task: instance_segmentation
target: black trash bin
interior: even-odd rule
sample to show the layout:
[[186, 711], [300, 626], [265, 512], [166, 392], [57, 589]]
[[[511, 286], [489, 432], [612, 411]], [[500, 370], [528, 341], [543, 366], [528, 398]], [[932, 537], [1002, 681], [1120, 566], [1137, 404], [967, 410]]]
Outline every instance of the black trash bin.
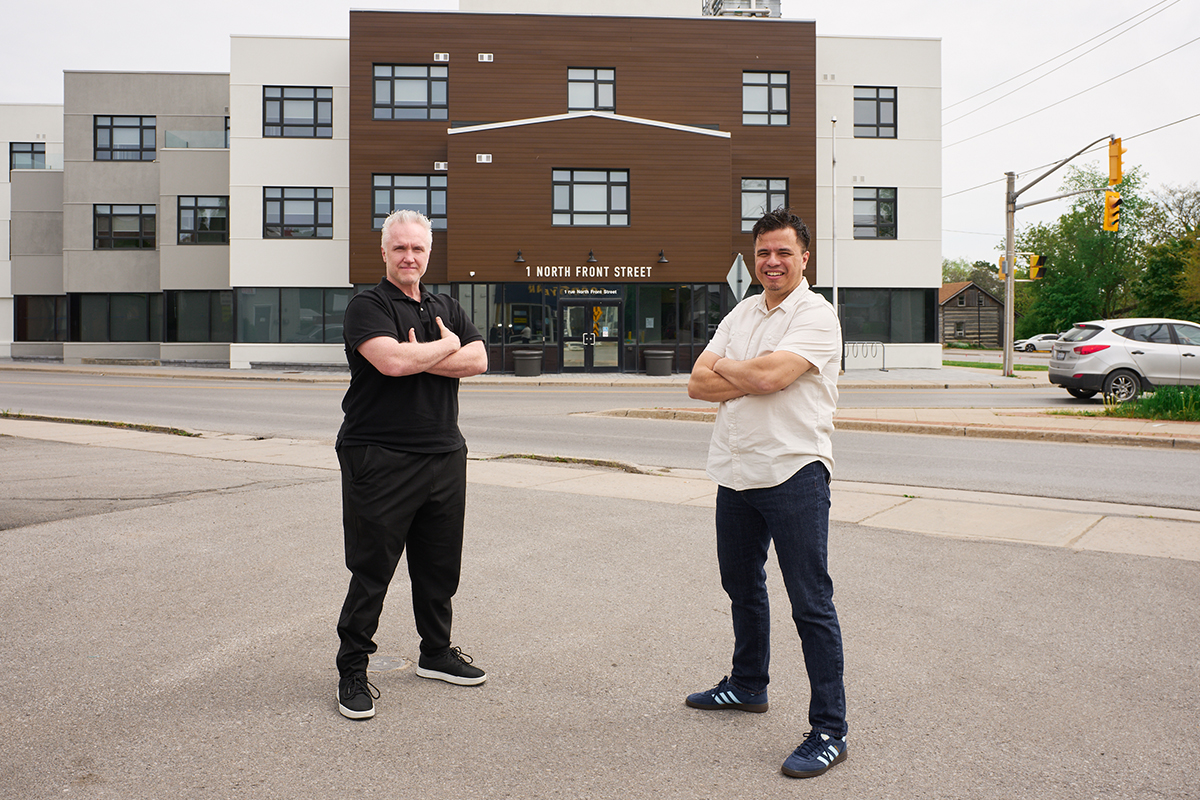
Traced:
[[542, 352], [538, 350], [516, 350], [513, 354], [515, 375], [519, 377], [536, 377], [541, 375]]
[[648, 350], [644, 352], [646, 365], [646, 374], [652, 376], [669, 376], [672, 372], [672, 367], [673, 351], [667, 350]]

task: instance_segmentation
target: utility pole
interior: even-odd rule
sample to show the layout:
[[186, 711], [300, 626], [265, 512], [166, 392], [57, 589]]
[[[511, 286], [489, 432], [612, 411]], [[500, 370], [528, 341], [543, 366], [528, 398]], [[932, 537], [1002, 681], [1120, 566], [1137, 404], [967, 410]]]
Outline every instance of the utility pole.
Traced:
[[[1004, 350], [1003, 371], [1005, 376], [1013, 377], [1013, 349], [1015, 318], [1015, 282], [1014, 278], [1015, 220], [1016, 211], [1034, 205], [1081, 194], [1108, 191], [1108, 187], [1076, 191], [1018, 204], [1017, 199], [1020, 195], [1054, 172], [1092, 147], [1106, 139], [1110, 140], [1110, 163], [1112, 158], [1113, 144], [1120, 153], [1120, 140], [1113, 134], [1090, 143], [1074, 154], [1066, 158], [1019, 190], [1015, 189], [1016, 173], [1006, 172], [1006, 239], [1005, 264], [1006, 268], [1005, 285], [1005, 318], [1003, 344]], [[1116, 170], [1120, 171], [1120, 159], [1118, 154]], [[1110, 165], [1110, 185], [1113, 183]]]
[[[837, 219], [836, 190], [836, 130], [837, 116], [832, 116], [831, 121], [831, 233], [831, 270], [832, 302], [838, 322], [840, 332], [844, 330], [841, 317], [841, 311], [838, 299], [837, 258]], [[845, 365], [845, 345], [843, 336], [843, 343], [840, 368], [844, 373]]]

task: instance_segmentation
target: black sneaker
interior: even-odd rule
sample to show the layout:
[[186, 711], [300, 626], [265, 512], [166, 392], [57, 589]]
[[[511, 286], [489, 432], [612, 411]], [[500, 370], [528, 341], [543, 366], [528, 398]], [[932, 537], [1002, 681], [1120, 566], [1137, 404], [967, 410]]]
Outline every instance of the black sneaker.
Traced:
[[751, 694], [735, 689], [726, 676], [712, 689], [688, 695], [684, 703], [690, 707], [705, 710], [721, 710], [734, 709], [758, 713], [766, 712], [768, 708], [768, 700], [766, 690], [757, 694]]
[[846, 737], [835, 737], [810, 730], [805, 740], [785, 761], [782, 767], [782, 773], [790, 777], [803, 778], [817, 777], [844, 760], [847, 754], [847, 744]]
[[459, 685], [478, 685], [486, 681], [487, 676], [484, 671], [472, 665], [471, 657], [463, 653], [461, 648], [453, 647], [440, 656], [432, 657], [422, 654], [419, 659], [416, 674], [421, 677], [440, 680]]
[[379, 698], [379, 690], [369, 682], [365, 671], [357, 671], [344, 677], [339, 681], [338, 694], [339, 710], [342, 715], [351, 719], [367, 719], [373, 717], [375, 713], [373, 698]]

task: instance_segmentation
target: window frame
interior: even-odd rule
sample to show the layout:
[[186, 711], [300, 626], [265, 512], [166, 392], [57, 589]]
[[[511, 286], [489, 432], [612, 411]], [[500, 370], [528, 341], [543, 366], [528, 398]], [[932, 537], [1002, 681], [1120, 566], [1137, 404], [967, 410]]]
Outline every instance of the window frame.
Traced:
[[[615, 113], [615, 75], [616, 69], [612, 67], [568, 67], [567, 92], [567, 112], [575, 112], [596, 111], [610, 113]], [[581, 87], [590, 85], [592, 98], [591, 103], [587, 105], [572, 105], [572, 87]], [[602, 87], [609, 87], [611, 102], [606, 105], [601, 102]], [[591, 77], [586, 77], [580, 74], [575, 75], [571, 73], [585, 73], [591, 73]]]
[[[552, 186], [551, 222], [553, 227], [630, 227], [630, 202], [631, 171], [627, 169], [587, 169], [553, 168], [551, 172]], [[605, 187], [605, 209], [602, 213], [598, 208], [577, 211], [578, 187], [591, 187], [600, 185]], [[624, 209], [614, 204], [617, 187], [624, 187]], [[585, 176], [589, 174], [604, 174], [605, 180], [581, 180], [578, 176]], [[605, 216], [605, 222], [582, 222], [576, 218]], [[566, 188], [566, 205], [559, 204], [562, 198], [561, 188]], [[624, 175], [623, 179], [613, 177]]]
[[[157, 249], [157, 206], [153, 204], [93, 204], [93, 250], [125, 250], [129, 249], [152, 250]], [[129, 217], [135, 215], [139, 218], [137, 236], [117, 236], [113, 223], [116, 217]], [[100, 223], [103, 218], [108, 220], [107, 231], [102, 232]], [[126, 241], [137, 241], [132, 245], [117, 245]], [[152, 221], [148, 227], [147, 220]], [[136, 212], [127, 209], [137, 209]]]
[[[262, 224], [263, 239], [283, 240], [288, 239], [333, 239], [333, 187], [263, 186]], [[313, 203], [310, 224], [292, 225], [287, 224], [286, 204], [288, 200], [299, 202], [309, 202]], [[298, 229], [312, 228], [312, 235], [300, 235], [286, 233], [289, 228]], [[272, 222], [271, 204], [279, 203], [278, 222]], [[323, 216], [328, 218], [328, 223], [321, 223]], [[278, 192], [278, 196], [271, 196], [271, 192]], [[308, 197], [300, 193], [311, 193]], [[325, 215], [321, 214], [324, 207]]]
[[[744, 70], [742, 74], [742, 125], [750, 127], [785, 127], [790, 125], [790, 72], [782, 71]], [[750, 107], [749, 102], [748, 90], [766, 86], [766, 108]], [[782, 88], [783, 109], [776, 108], [776, 88]], [[751, 76], [764, 76], [764, 81], [750, 80]], [[754, 121], [758, 117], [766, 118], [761, 121]]]
[[[155, 161], [156, 155], [157, 135], [156, 131], [157, 117], [148, 115], [93, 115], [93, 160], [98, 161]], [[138, 129], [138, 148], [114, 146], [113, 137], [115, 130]], [[107, 144], [101, 145], [101, 131], [107, 131]], [[127, 121], [137, 120], [136, 125]]]
[[[186, 246], [197, 245], [229, 245], [229, 196], [183, 195], [177, 197], [177, 244]], [[196, 224], [201, 220], [199, 211], [213, 208], [221, 209], [224, 213], [219, 218], [225, 221], [218, 240], [209, 236], [205, 239], [200, 238], [201, 234], [214, 232], [211, 228], [206, 231], [201, 231]], [[184, 210], [192, 211], [193, 225], [185, 229], [184, 222]], [[200, 202], [204, 200], [218, 200], [218, 205], [205, 205]], [[191, 235], [191, 240], [185, 240], [185, 235]]]
[[[859, 223], [860, 214], [855, 210], [852, 215], [853, 231], [853, 239], [898, 240], [898, 189], [894, 187], [854, 187], [852, 201], [855, 207], [861, 202], [874, 202], [873, 220], [869, 223]], [[886, 221], [880, 213], [880, 203], [889, 203], [891, 207], [891, 219]], [[873, 192], [873, 197], [860, 197], [861, 192]], [[880, 192], [892, 192], [890, 197], [881, 197]], [[886, 235], [880, 231], [890, 227], [890, 235]], [[864, 233], [870, 230], [874, 233]]]
[[[12, 141], [10, 145], [9, 170], [22, 169], [46, 169], [46, 164], [45, 142], [20, 142]], [[16, 165], [16, 159], [18, 155], [27, 157], [29, 161], [29, 166]], [[27, 146], [28, 150], [18, 148]], [[40, 165], [37, 157], [40, 156]]]
[[[431, 120], [448, 120], [448, 66], [441, 64], [372, 64], [372, 118], [376, 120], [398, 121]], [[425, 70], [424, 80], [426, 88], [424, 104], [412, 103], [397, 106], [395, 88], [397, 78], [416, 81], [417, 75], [397, 76], [396, 70]], [[388, 101], [380, 102], [380, 86], [386, 80], [388, 87]], [[422, 112], [397, 116], [396, 111], [405, 109]], [[381, 74], [381, 70], [388, 70], [388, 75]], [[441, 90], [440, 103], [438, 96], [438, 86]]]
[[[262, 121], [264, 138], [304, 138], [333, 139], [333, 88], [328, 86], [305, 86], [263, 85]], [[289, 124], [285, 115], [289, 102], [309, 103], [310, 121], [298, 124]], [[323, 109], [329, 121], [321, 122]], [[272, 91], [279, 93], [274, 98], [267, 95]], [[272, 118], [272, 109], [276, 112]], [[270, 122], [271, 118], [279, 121]]]
[[[898, 125], [897, 115], [898, 109], [898, 88], [883, 86], [854, 86], [853, 91], [854, 117], [854, 138], [897, 139]], [[872, 104], [872, 112], [873, 122], [859, 122], [860, 102], [865, 109], [867, 104]], [[882, 110], [890, 105], [891, 122], [887, 123], [882, 121]], [[881, 92], [890, 92], [891, 96], [886, 98], [881, 96]], [[865, 96], [868, 91], [872, 96]]]
[[[789, 208], [789, 194], [790, 188], [789, 179], [785, 177], [742, 177], [741, 182], [740, 200], [741, 204], [741, 232], [746, 233], [752, 232], [754, 225], [763, 215], [781, 207]], [[765, 194], [766, 199], [763, 213], [753, 217], [746, 216], [746, 199], [748, 194]], [[761, 190], [747, 187], [747, 181], [766, 181], [766, 187]], [[778, 196], [778, 187], [772, 187], [772, 183], [783, 183], [781, 202], [773, 202], [772, 197]]]
[[[448, 176], [442, 174], [373, 173], [372, 177], [371, 190], [372, 230], [380, 231], [384, 220], [392, 211], [401, 208], [412, 208], [424, 214], [430, 221], [434, 231], [443, 231], [447, 229]], [[422, 189], [425, 193], [424, 210], [409, 203], [398, 203], [396, 199], [396, 191], [417, 191]], [[379, 209], [377, 193], [387, 191], [389, 198], [388, 211], [380, 213]], [[421, 188], [415, 185], [397, 186], [397, 179], [414, 181], [423, 180], [425, 185]], [[439, 205], [438, 198], [439, 193], [441, 213], [437, 213], [432, 210]], [[383, 185], [380, 181], [387, 181], [387, 186]]]

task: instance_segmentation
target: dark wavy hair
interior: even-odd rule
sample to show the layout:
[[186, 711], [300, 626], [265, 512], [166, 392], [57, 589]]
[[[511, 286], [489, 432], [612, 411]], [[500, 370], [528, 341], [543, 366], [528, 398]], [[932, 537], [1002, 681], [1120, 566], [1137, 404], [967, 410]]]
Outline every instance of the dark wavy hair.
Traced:
[[761, 234], [790, 227], [795, 230], [797, 239], [805, 252], [809, 249], [810, 241], [810, 234], [806, 225], [800, 217], [794, 214], [788, 209], [781, 207], [762, 216], [755, 224], [752, 231], [754, 241], [758, 239]]

